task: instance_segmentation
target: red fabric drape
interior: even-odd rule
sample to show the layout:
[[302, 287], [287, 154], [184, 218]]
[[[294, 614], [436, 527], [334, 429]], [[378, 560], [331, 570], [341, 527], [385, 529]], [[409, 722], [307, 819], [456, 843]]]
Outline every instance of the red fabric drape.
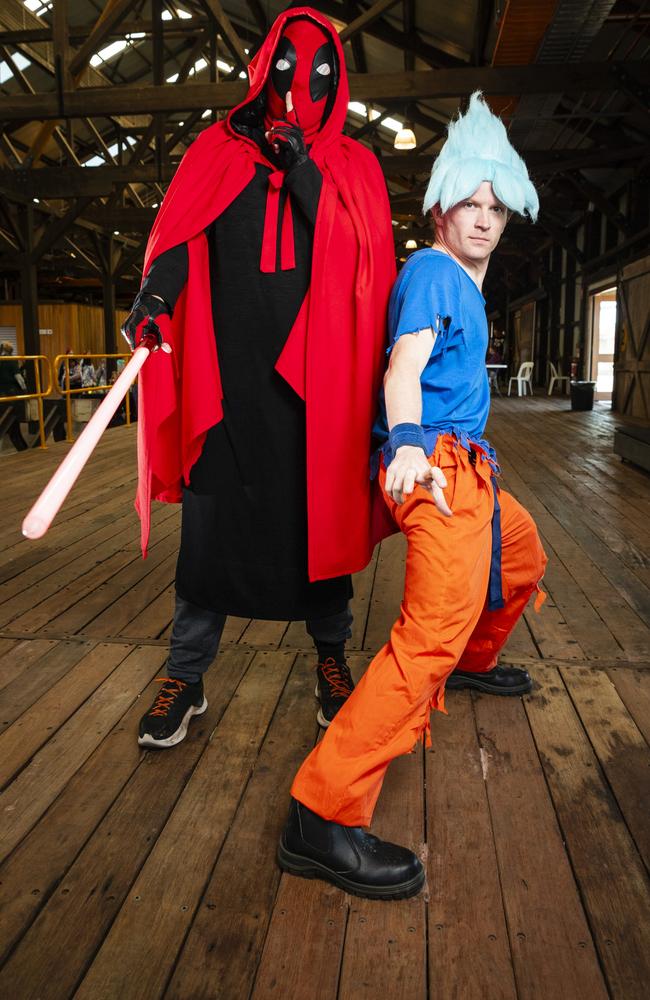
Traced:
[[[379, 497], [378, 504], [368, 476], [370, 434], [384, 362], [386, 305], [395, 274], [392, 229], [386, 186], [377, 160], [368, 149], [342, 135], [349, 97], [343, 52], [336, 32], [326, 18], [308, 7], [294, 9], [279, 16], [249, 68], [251, 85], [245, 104], [254, 99], [264, 87], [277, 41], [288, 18], [303, 15], [314, 19], [331, 35], [339, 57], [340, 79], [333, 110], [311, 147], [311, 155], [324, 176], [314, 236], [311, 288], [275, 367], [306, 404], [309, 577], [314, 581], [360, 570], [369, 560], [375, 541], [395, 530]], [[189, 245], [189, 278], [166, 334], [174, 353], [156, 352], [143, 368], [140, 381], [139, 484], [136, 505], [141, 517], [143, 554], [148, 541], [150, 500], [179, 501], [182, 486], [201, 451], [207, 430], [222, 419], [217, 333], [213, 327], [207, 245], [203, 230], [226, 209], [252, 179], [256, 163], [267, 163], [257, 144], [237, 134], [230, 125], [235, 108], [225, 121], [209, 128], [192, 144], [179, 167], [159, 211], [146, 252], [144, 274], [157, 256], [184, 241]]]

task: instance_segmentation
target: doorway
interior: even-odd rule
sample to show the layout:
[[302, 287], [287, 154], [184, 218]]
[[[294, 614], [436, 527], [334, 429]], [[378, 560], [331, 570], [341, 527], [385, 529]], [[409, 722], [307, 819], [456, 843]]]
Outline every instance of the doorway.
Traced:
[[591, 328], [592, 332], [591, 369], [591, 379], [596, 382], [595, 395], [596, 400], [611, 400], [614, 380], [614, 358], [617, 302], [616, 301], [616, 286], [591, 294]]

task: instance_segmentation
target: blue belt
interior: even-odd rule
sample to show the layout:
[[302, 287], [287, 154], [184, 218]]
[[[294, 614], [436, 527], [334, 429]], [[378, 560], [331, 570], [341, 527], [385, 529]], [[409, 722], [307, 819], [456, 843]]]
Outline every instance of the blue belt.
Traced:
[[488, 610], [493, 611], [503, 608], [505, 604], [502, 591], [502, 574], [501, 570], [502, 556], [501, 511], [498, 495], [498, 490], [496, 478], [492, 477], [492, 481], [494, 496], [494, 507], [492, 519], [492, 541], [488, 599]]

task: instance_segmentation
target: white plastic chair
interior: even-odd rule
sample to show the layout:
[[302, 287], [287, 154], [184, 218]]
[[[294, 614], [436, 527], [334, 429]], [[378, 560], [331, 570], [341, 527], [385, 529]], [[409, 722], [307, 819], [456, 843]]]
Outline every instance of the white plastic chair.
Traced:
[[517, 392], [518, 396], [526, 396], [526, 385], [533, 396], [532, 375], [534, 367], [534, 362], [522, 362], [516, 376], [512, 376], [509, 380], [508, 385], [508, 396], [511, 395], [512, 382], [517, 382]]
[[562, 376], [560, 364], [557, 368], [553, 363], [549, 361], [549, 368], [550, 378], [548, 391], [548, 395], [551, 396], [555, 382], [563, 383], [564, 382], [570, 382], [570, 376]]

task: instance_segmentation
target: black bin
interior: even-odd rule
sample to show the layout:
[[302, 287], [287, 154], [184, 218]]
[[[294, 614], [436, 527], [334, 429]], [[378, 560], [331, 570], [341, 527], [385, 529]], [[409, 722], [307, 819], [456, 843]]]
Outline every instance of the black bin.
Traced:
[[570, 381], [571, 410], [578, 411], [588, 411], [593, 409], [594, 395], [596, 381]]

